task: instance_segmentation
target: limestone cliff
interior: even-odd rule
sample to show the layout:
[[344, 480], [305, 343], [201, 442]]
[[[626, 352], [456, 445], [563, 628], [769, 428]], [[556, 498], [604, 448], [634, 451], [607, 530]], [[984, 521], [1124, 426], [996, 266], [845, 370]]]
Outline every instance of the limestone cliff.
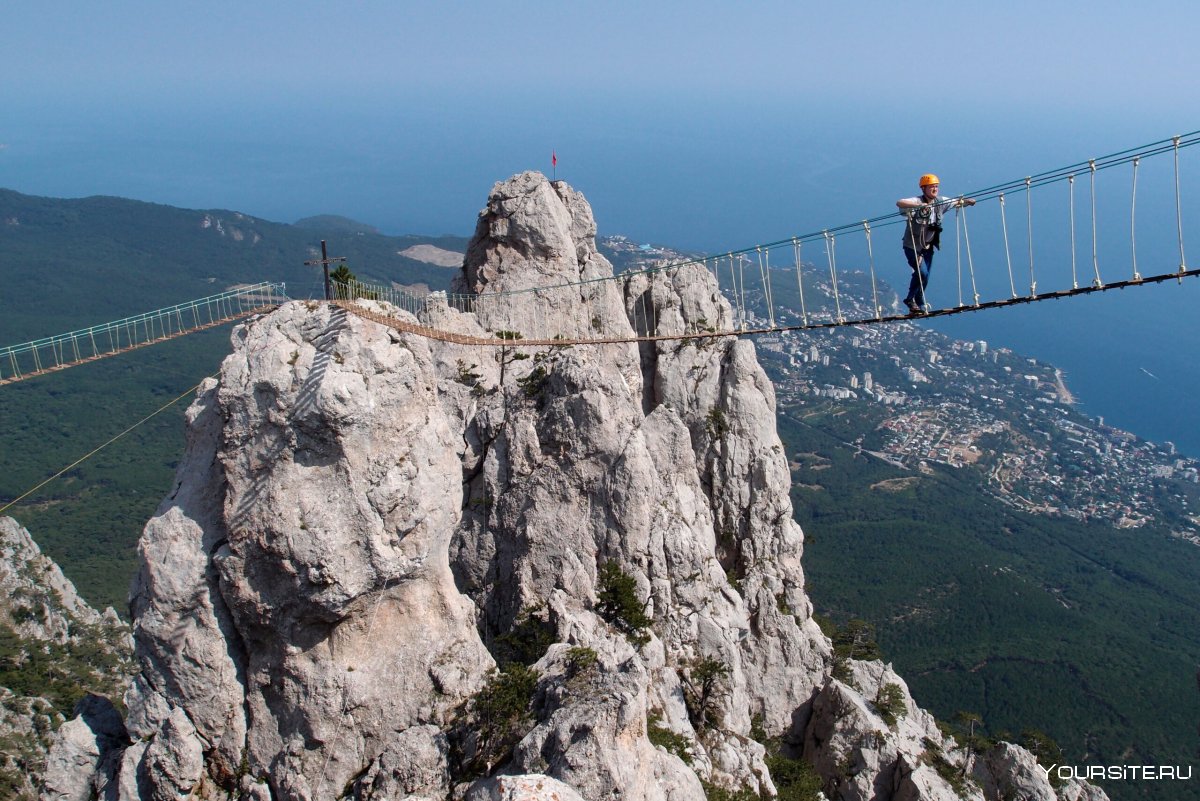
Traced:
[[[116, 697], [126, 689], [132, 668], [132, 646], [128, 628], [110, 607], [101, 614], [87, 604], [57, 566], [14, 519], [0, 517], [0, 686], [0, 712], [0, 797], [11, 799], [35, 799], [38, 786], [52, 798], [86, 793], [93, 772], [99, 767], [101, 752], [125, 744], [125, 732], [119, 716], [108, 701], [98, 695], [80, 696], [84, 688]], [[59, 747], [47, 760], [47, 749], [53, 736]], [[74, 712], [76, 720], [63, 721]]]
[[[788, 466], [775, 429], [773, 391], [749, 341], [730, 338], [613, 345], [485, 348], [448, 344], [399, 333], [327, 305], [296, 302], [238, 328], [218, 380], [205, 384], [188, 413], [188, 446], [176, 485], [141, 539], [142, 568], [130, 596], [140, 673], [128, 696], [130, 745], [113, 758], [120, 766], [96, 782], [104, 798], [399, 799], [558, 797], [699, 800], [709, 786], [770, 796], [778, 789], [768, 765], [795, 756], [816, 767], [827, 796], [848, 799], [1000, 798], [1016, 785], [1011, 761], [971, 760], [913, 703], [900, 679], [881, 663], [846, 662], [835, 680], [832, 646], [813, 621], [801, 566], [803, 536], [791, 513]], [[727, 320], [730, 310], [705, 270], [685, 268], [600, 283], [613, 269], [595, 248], [595, 221], [582, 194], [533, 172], [495, 185], [464, 260], [458, 288], [478, 295], [570, 283], [579, 291], [548, 306], [533, 292], [467, 315], [446, 307], [429, 312], [439, 326], [467, 333], [520, 332], [536, 319], [565, 334], [632, 334], [652, 315], [660, 333], [689, 333]], [[1030, 798], [1055, 798], [1036, 768], [1020, 774]], [[407, 312], [360, 302], [406, 319]]]

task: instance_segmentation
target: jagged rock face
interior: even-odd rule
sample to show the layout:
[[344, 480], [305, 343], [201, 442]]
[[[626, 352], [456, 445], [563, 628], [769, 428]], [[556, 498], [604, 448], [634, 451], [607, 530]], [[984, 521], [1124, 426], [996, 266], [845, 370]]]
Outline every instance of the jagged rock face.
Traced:
[[2, 517], [0, 523], [0, 623], [9, 626], [19, 638], [59, 644], [67, 644], [81, 627], [102, 627], [110, 622], [120, 628], [119, 620], [111, 608], [100, 614], [83, 600], [55, 562], [43, 554], [28, 532], [12, 518]]
[[[232, 790], [243, 777], [265, 776], [275, 798], [332, 798], [372, 764], [386, 764], [398, 749], [411, 751], [414, 730], [445, 723], [449, 710], [476, 690], [492, 662], [476, 634], [473, 608], [455, 589], [446, 553], [460, 510], [459, 425], [441, 413], [428, 344], [417, 338], [403, 343], [383, 329], [324, 306], [293, 304], [241, 332], [237, 349], [223, 366], [221, 382], [205, 386], [189, 412], [189, 463], [180, 469], [180, 485], [143, 536], [144, 565], [133, 595], [138, 643], [146, 668], [130, 703], [136, 735], [155, 738], [141, 762], [151, 785], [186, 789], [207, 780]], [[165, 735], [172, 743], [158, 753], [153, 749]]]
[[631, 335], [630, 322], [623, 308], [617, 283], [597, 280], [612, 276], [612, 265], [597, 250], [595, 242], [596, 227], [591, 209], [584, 198], [563, 182], [549, 182], [539, 173], [527, 172], [495, 185], [480, 216], [465, 258], [462, 273], [453, 283], [454, 290], [486, 297], [486, 293], [517, 292], [572, 284], [572, 291], [553, 290], [512, 297], [500, 304], [480, 303], [476, 312], [479, 321], [488, 331], [509, 331], [567, 338]]
[[[813, 623], [800, 563], [803, 536], [792, 519], [786, 461], [774, 427], [774, 394], [747, 341], [701, 338], [638, 344], [473, 348], [403, 335], [324, 304], [293, 303], [238, 329], [219, 380], [205, 385], [188, 413], [189, 445], [174, 491], [145, 530], [132, 601], [141, 674], [127, 698], [133, 743], [101, 790], [117, 798], [367, 799], [558, 798], [701, 801], [705, 782], [771, 794], [775, 789], [752, 730], [811, 743], [830, 789], [859, 788], [837, 797], [945, 798], [950, 785], [913, 757], [912, 739], [936, 730], [908, 698], [909, 729], [881, 731], [855, 782], [839, 782], [843, 745], [877, 727], [876, 714], [864, 694], [830, 678], [830, 643]], [[601, 283], [612, 267], [596, 253], [591, 209], [571, 187], [529, 172], [495, 186], [467, 254], [459, 288], [479, 295], [473, 314], [434, 308], [422, 322], [472, 335], [540, 327], [575, 336], [702, 332], [728, 318], [729, 310], [707, 273], [691, 267]], [[496, 662], [530, 681], [505, 741], [482, 714]], [[549, 309], [534, 292], [486, 303], [495, 293], [557, 286]], [[861, 681], [880, 683], [884, 668], [874, 662]]]
[[[82, 684], [119, 697], [129, 683], [133, 651], [128, 628], [110, 607], [100, 614], [83, 600], [52, 559], [43, 554], [29, 533], [11, 518], [0, 518], [0, 631], [4, 636], [6, 670], [39, 672], [54, 664], [56, 678], [36, 677], [46, 683], [48, 697], [24, 697], [0, 686], [0, 786], [15, 799], [35, 798], [35, 786], [41, 786], [44, 798], [90, 798], [93, 772], [104, 771], [106, 757], [126, 744], [125, 731], [119, 716], [106, 699], [88, 695], [72, 710], [68, 705]], [[73, 713], [79, 717], [63, 724], [64, 716]]]

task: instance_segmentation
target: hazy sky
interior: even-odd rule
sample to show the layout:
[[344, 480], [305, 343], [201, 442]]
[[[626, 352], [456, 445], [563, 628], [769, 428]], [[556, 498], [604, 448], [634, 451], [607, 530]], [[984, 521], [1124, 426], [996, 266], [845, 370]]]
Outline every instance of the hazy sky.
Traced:
[[[1200, 5], [1180, 1], [836, 2], [453, 2], [164, 1], [8, 2], [2, 16], [5, 45], [0, 70], [0, 187], [49, 196], [117, 195], [190, 208], [233, 209], [284, 223], [321, 212], [347, 215], [393, 233], [468, 235], [493, 183], [528, 168], [551, 172], [550, 152], [559, 154], [558, 175], [585, 193], [601, 230], [686, 249], [722, 252], [889, 213], [923, 172], [937, 172], [954, 195], [1200, 128], [1195, 67]], [[1190, 313], [1165, 314], [1159, 297], [1193, 310], [1198, 284], [1170, 293], [1145, 289], [1106, 303], [1079, 300], [1052, 313], [965, 316], [960, 336], [992, 338], [1062, 363], [1095, 410], [1127, 424], [1155, 409], [1155, 436], [1185, 440], [1200, 379], [1191, 366], [1197, 337]], [[1148, 365], [1170, 391], [1144, 387], [1142, 352], [1179, 356], [1177, 363]], [[881, 270], [896, 285], [908, 279], [898, 249], [881, 251]], [[1185, 181], [1184, 207], [1200, 203], [1194, 164]], [[1116, 359], [1117, 348], [1153, 340], [1176, 348], [1143, 348]], [[943, 301], [950, 290], [943, 263], [933, 286]], [[1145, 199], [1147, 223], [1172, 216]], [[1176, 267], [1168, 257], [1147, 273]]]
[[491, 183], [523, 169], [549, 170], [554, 149], [562, 176], [591, 198], [602, 228], [689, 247], [721, 248], [886, 212], [917, 174], [933, 169], [949, 174], [943, 181], [960, 191], [1195, 129], [1194, 37], [1200, 8], [1180, 2], [1003, 3], [571, 2], [75, 2], [12, 3], [3, 15], [7, 46], [0, 75], [0, 186], [47, 195], [114, 194], [190, 207], [226, 207], [283, 221], [322, 212], [347, 214], [396, 233], [467, 233]]

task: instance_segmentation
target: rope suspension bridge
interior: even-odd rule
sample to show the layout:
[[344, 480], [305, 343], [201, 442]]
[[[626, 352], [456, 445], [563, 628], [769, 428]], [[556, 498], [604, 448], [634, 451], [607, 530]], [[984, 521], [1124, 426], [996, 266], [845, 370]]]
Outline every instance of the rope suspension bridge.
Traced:
[[[334, 284], [333, 303], [353, 313], [392, 328], [438, 340], [473, 346], [543, 345], [604, 344], [766, 334], [932, 318], [1162, 283], [1200, 275], [1186, 260], [1182, 152], [1200, 142], [1198, 131], [971, 192], [973, 207], [961, 202], [967, 195], [951, 197], [957, 303], [902, 314], [878, 274], [875, 245], [879, 231], [891, 229], [899, 240], [910, 218], [899, 212], [715, 255], [665, 262], [642, 270], [508, 291], [418, 294], [356, 281]], [[0, 385], [107, 357], [267, 311], [288, 299], [282, 284], [261, 283], [114, 322], [0, 350]], [[708, 274], [709, 286], [727, 300], [729, 315], [720, 321], [666, 319], [655, 302], [654, 287], [690, 275]], [[466, 334], [449, 311], [475, 315], [485, 333]], [[889, 265], [900, 262], [897, 243], [886, 242]], [[1139, 199], [1153, 211], [1138, 218]], [[802, 258], [815, 249], [819, 256], [811, 263]], [[1145, 264], [1156, 264], [1154, 273], [1142, 275]], [[1171, 207], [1170, 220], [1161, 210]]]
[[7, 384], [121, 354], [189, 334], [209, 329], [258, 313], [271, 310], [287, 299], [284, 285], [275, 283], [261, 283], [235, 288], [210, 296], [103, 324], [0, 349], [0, 385]]
[[[874, 252], [878, 231], [891, 228], [899, 240], [909, 220], [903, 212], [891, 214], [712, 256], [666, 263], [644, 270], [584, 281], [557, 284], [508, 292], [414, 295], [384, 287], [359, 284], [344, 286], [338, 304], [356, 314], [397, 329], [460, 344], [502, 346], [513, 343], [506, 337], [464, 335], [430, 322], [446, 319], [446, 307], [490, 321], [507, 320], [506, 333], [519, 332], [523, 345], [599, 344], [760, 334], [895, 322], [915, 319], [894, 301], [885, 305]], [[1149, 285], [1200, 275], [1200, 269], [1188, 269], [1185, 255], [1181, 152], [1200, 142], [1200, 131], [971, 192], [974, 206], [952, 202], [957, 303], [927, 309], [916, 318], [932, 318]], [[703, 269], [730, 304], [731, 318], [722, 327], [661, 325], [646, 294], [635, 290], [661, 277], [671, 281], [686, 269]], [[579, 333], [551, 312], [567, 303], [581, 304], [595, 334]], [[1148, 188], [1154, 189], [1155, 210], [1169, 202], [1174, 224], [1165, 232], [1161, 211], [1139, 225], [1138, 199], [1146, 206]], [[360, 298], [383, 300], [414, 315], [417, 323], [356, 304]], [[633, 333], [620, 334], [620, 324], [606, 318], [615, 305], [607, 301], [610, 287], [622, 301], [616, 312], [634, 322]], [[503, 309], [517, 304], [532, 312], [532, 319], [512, 320]], [[1138, 264], [1169, 264], [1170, 268], [1143, 275]], [[816, 247], [819, 263], [805, 263], [803, 253]], [[889, 263], [900, 262], [894, 243], [888, 240]], [[1141, 227], [1154, 230], [1153, 241], [1138, 240]], [[1020, 264], [1013, 264], [1017, 249], [1024, 251]], [[1128, 177], [1108, 177], [1123, 167]], [[1013, 205], [1024, 212], [1010, 221]], [[1035, 221], [1046, 221], [1045, 230], [1035, 230]], [[1036, 257], [1040, 248], [1049, 254], [1044, 260]], [[997, 293], [984, 300], [984, 289]], [[1055, 289], [1038, 289], [1055, 282]]]

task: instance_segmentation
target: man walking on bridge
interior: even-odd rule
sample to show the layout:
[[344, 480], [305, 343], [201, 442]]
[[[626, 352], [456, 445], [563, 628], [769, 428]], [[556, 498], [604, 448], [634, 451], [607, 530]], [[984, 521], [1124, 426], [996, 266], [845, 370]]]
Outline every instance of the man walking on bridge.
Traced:
[[904, 302], [911, 314], [923, 313], [926, 309], [925, 291], [932, 263], [934, 249], [940, 248], [940, 237], [944, 213], [949, 208], [975, 205], [975, 201], [969, 198], [947, 199], [939, 197], [940, 182], [935, 174], [924, 174], [919, 179], [921, 196], [899, 199], [896, 205], [905, 213], [906, 223], [902, 241], [905, 257], [913, 273], [909, 288]]

